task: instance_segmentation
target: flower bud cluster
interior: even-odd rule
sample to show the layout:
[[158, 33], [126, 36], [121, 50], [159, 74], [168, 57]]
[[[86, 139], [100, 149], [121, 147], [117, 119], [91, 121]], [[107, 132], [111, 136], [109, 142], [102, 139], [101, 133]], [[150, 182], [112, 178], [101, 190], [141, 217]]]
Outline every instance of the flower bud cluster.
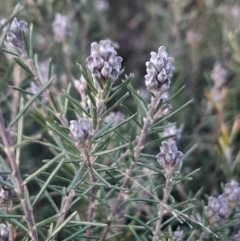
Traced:
[[90, 130], [90, 125], [87, 119], [86, 118], [82, 118], [77, 121], [73, 120], [70, 121], [70, 125], [69, 129], [71, 134], [76, 142], [79, 143], [85, 142], [87, 140], [92, 138], [93, 137], [93, 133]]
[[121, 68], [122, 57], [118, 56], [117, 57], [117, 53], [114, 49], [111, 44], [111, 41], [107, 40], [101, 40], [99, 44], [95, 42], [94, 41], [91, 45], [91, 51], [90, 55], [86, 60], [87, 64], [87, 68], [91, 71], [92, 76], [95, 77], [100, 78], [104, 83], [110, 77], [113, 82], [118, 79], [119, 72]]
[[168, 57], [168, 53], [166, 51], [166, 47], [162, 46], [158, 48], [158, 53], [154, 52], [150, 52], [151, 56], [150, 61], [146, 62], [147, 70], [147, 75], [145, 75], [145, 83], [148, 90], [156, 93], [160, 92], [164, 92], [168, 90], [170, 87], [170, 81], [173, 75], [174, 67], [173, 65], [174, 59], [170, 57]]
[[173, 240], [176, 241], [183, 241], [185, 236], [183, 232], [184, 231], [175, 231], [173, 234]]
[[225, 199], [226, 198], [228, 202], [230, 207], [235, 208], [236, 206], [237, 211], [240, 211], [240, 188], [239, 183], [233, 180], [229, 183], [226, 183], [225, 186], [223, 195]]
[[216, 198], [210, 196], [208, 200], [208, 206], [205, 206], [205, 214], [207, 218], [208, 218], [211, 225], [219, 225], [224, 224], [227, 222], [229, 213], [228, 206], [228, 201], [223, 197], [225, 196], [221, 195]]
[[0, 224], [0, 241], [8, 241], [9, 239], [9, 231], [8, 227], [4, 224], [2, 224], [4, 223]]
[[[7, 33], [7, 40], [10, 44], [15, 50], [21, 51], [24, 45], [22, 33], [27, 34], [28, 32], [27, 22], [23, 21], [18, 22], [17, 18], [14, 18], [9, 29]], [[7, 22], [5, 21], [7, 20], [3, 20], [3, 23]]]
[[[13, 191], [14, 192], [9, 186], [6, 186], [2, 184], [0, 184], [0, 203], [1, 205], [5, 205], [8, 204], [8, 203], [11, 199], [13, 195]], [[2, 174], [1, 173], [2, 172], [4, 172], [4, 169], [2, 165], [0, 163], [0, 175], [0, 179], [5, 182], [10, 184], [11, 182], [8, 175]]]
[[54, 35], [54, 38], [56, 42], [61, 43], [65, 41], [67, 37], [71, 34], [71, 26], [68, 17], [60, 14], [61, 13], [57, 13], [55, 16], [54, 23], [53, 21], [52, 27]]
[[176, 169], [181, 162], [183, 157], [183, 153], [177, 150], [177, 148], [176, 144], [174, 140], [169, 140], [171, 141], [163, 141], [161, 146], [160, 149], [161, 152], [157, 155], [157, 160], [160, 165], [169, 173], [170, 173], [175, 169]]

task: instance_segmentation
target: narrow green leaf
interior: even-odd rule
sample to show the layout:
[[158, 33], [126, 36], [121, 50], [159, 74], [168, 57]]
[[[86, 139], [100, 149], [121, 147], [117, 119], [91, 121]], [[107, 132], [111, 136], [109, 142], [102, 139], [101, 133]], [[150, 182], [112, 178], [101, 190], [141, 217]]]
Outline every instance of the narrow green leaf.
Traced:
[[107, 99], [109, 97], [111, 90], [112, 85], [113, 83], [111, 79], [112, 78], [108, 78], [107, 80], [107, 84], [104, 89], [103, 98], [103, 99]]
[[23, 225], [22, 223], [17, 220], [18, 219], [12, 218], [14, 219], [10, 219], [10, 222], [14, 224], [15, 227], [18, 227], [24, 231], [28, 233], [29, 232], [28, 228]]
[[32, 205], [34, 206], [45, 190], [48, 186], [50, 182], [51, 182], [55, 175], [59, 170], [62, 166], [64, 162], [65, 159], [63, 158], [62, 160], [53, 171], [49, 177], [45, 182], [43, 186], [37, 195]]
[[135, 98], [139, 99], [140, 101], [144, 103], [145, 106], [149, 105], [148, 104], [148, 102], [141, 97], [134, 89], [132, 86], [132, 85], [129, 84], [127, 87]]
[[121, 133], [116, 130], [115, 129], [115, 133], [123, 140], [125, 141], [123, 142], [127, 142], [131, 148], [134, 148], [133, 142], [132, 144], [131, 138], [129, 138], [130, 140], [126, 139]]
[[126, 217], [135, 221], [143, 226], [147, 229], [151, 231], [152, 231], [152, 228], [147, 226], [144, 222], [132, 216], [125, 214], [124, 213], [124, 217]]
[[50, 241], [52, 238], [54, 236], [62, 229], [66, 226], [69, 221], [76, 215], [78, 211], [74, 211], [67, 219], [66, 217], [66, 220], [59, 225], [60, 226], [55, 229], [54, 230], [51, 234], [47, 239], [46, 241]]
[[80, 101], [78, 101], [70, 96], [69, 93], [68, 93], [64, 90], [63, 92], [64, 96], [68, 99], [74, 108], [79, 114], [82, 118], [83, 116], [81, 112], [85, 113], [90, 119], [91, 117], [91, 115], [83, 108], [79, 102]]
[[126, 76], [126, 80], [122, 80], [122, 83], [117, 86], [113, 88], [112, 87], [112, 91], [117, 92], [117, 90], [122, 90], [124, 88], [130, 83], [134, 76], [135, 75], [131, 73], [130, 75]]
[[0, 183], [3, 187], [4, 186], [8, 187], [14, 190], [14, 186], [12, 185], [10, 184], [12, 183], [6, 182], [4, 180], [3, 181], [1, 177], [0, 179]]
[[29, 45], [27, 37], [25, 32], [24, 31], [20, 31], [20, 33], [22, 36], [22, 37], [24, 44], [26, 52], [29, 58], [30, 55], [29, 54]]
[[75, 223], [77, 226], [80, 225], [78, 226], [83, 225], [87, 225], [99, 227], [105, 227], [108, 225], [104, 223], [91, 222], [83, 221], [71, 221], [71, 223]]
[[195, 198], [191, 198], [193, 199], [189, 199], [180, 203], [176, 204], [170, 207], [177, 209], [175, 208], [177, 208], [184, 205], [195, 202], [197, 199]]
[[52, 58], [49, 59], [48, 72], [48, 79], [50, 79], [52, 75]]
[[[121, 107], [125, 113], [129, 116], [133, 115], [132, 114], [128, 108], [122, 104], [120, 104]], [[133, 120], [142, 130], [142, 125], [140, 124], [136, 118], [133, 118]]]
[[90, 101], [95, 108], [96, 106], [96, 102], [94, 96], [92, 96], [92, 92], [91, 92], [87, 89], [86, 88], [86, 93], [90, 100]]
[[159, 138], [153, 141], [149, 142], [145, 144], [144, 143], [144, 148], [155, 145], [159, 146], [163, 140], [170, 138], [168, 137], [164, 138]]
[[49, 80], [43, 80], [43, 78], [39, 67], [38, 56], [36, 53], [34, 56], [34, 62], [37, 72], [39, 78], [41, 83], [42, 83], [42, 85], [48, 81]]
[[188, 177], [176, 177], [171, 179], [174, 181], [180, 181], [178, 180], [183, 181], [190, 181], [194, 178]]
[[[60, 190], [55, 187], [57, 186], [50, 185], [49, 184], [47, 188], [50, 189], [55, 192], [59, 194], [59, 196], [63, 196], [66, 194], [61, 191], [58, 191]], [[34, 178], [39, 185], [41, 184], [42, 185], [46, 184], [45, 183], [45, 179], [44, 181], [36, 177]], [[62, 191], [62, 188], [61, 189]]]
[[18, 215], [6, 214], [0, 214], [0, 218], [11, 219], [11, 218], [16, 219], [21, 219], [24, 217], [22, 215]]
[[156, 155], [149, 154], [145, 153], [140, 153], [140, 157], [143, 157], [144, 158], [156, 160]]
[[151, 166], [141, 162], [137, 162], [137, 165], [140, 166], [146, 167], [148, 169], [153, 171], [157, 173], [163, 174], [164, 173], [157, 168], [153, 166]]
[[[65, 98], [64, 107], [63, 116], [66, 117], [67, 112], [68, 108], [68, 104], [69, 100], [68, 98]], [[69, 94], [71, 89], [71, 83], [69, 83], [67, 87], [66, 93]]]
[[23, 94], [27, 94], [32, 96], [35, 95], [23, 89], [19, 88], [9, 85], [9, 87], [10, 87], [14, 90], [16, 90]]
[[106, 150], [95, 153], [91, 153], [91, 155], [96, 156], [104, 155], [109, 153], [114, 152], [121, 149], [126, 147], [129, 146], [129, 143], [125, 143], [127, 144], [124, 144], [120, 146], [113, 148], [109, 150]]
[[158, 201], [151, 199], [137, 198], [130, 198], [129, 201], [136, 202], [141, 201], [139, 202], [144, 202], [152, 204], [159, 204], [159, 201]]
[[121, 104], [119, 103], [122, 103], [129, 95], [128, 91], [125, 95], [124, 95], [117, 101], [106, 111], [100, 116], [100, 119], [102, 119], [106, 116], [117, 107]]
[[183, 90], [187, 87], [184, 85], [179, 89], [178, 90], [178, 91], [174, 93], [174, 94], [169, 97], [168, 102], [173, 99], [178, 95], [180, 95], [178, 94], [182, 92], [182, 90]]
[[[17, 145], [18, 145], [22, 142], [23, 126], [23, 115], [19, 118], [18, 125], [17, 141]], [[18, 166], [19, 164], [20, 156], [21, 152], [21, 148], [19, 147], [17, 147], [16, 150], [16, 159]], [[20, 100], [20, 104], [19, 111], [22, 111], [24, 103], [24, 100], [22, 96], [21, 96]]]
[[174, 115], [179, 112], [193, 102], [193, 100], [191, 100], [189, 101], [176, 110], [172, 112], [171, 113], [160, 120], [153, 125], [152, 124], [152, 128], [157, 126], [161, 123]]
[[112, 127], [112, 128], [109, 129], [102, 133], [101, 136], [105, 135], [113, 131], [123, 125], [127, 123], [135, 117], [138, 113], [136, 113], [134, 114], [117, 125]]
[[113, 186], [105, 180], [94, 168], [93, 171], [100, 181], [108, 187], [109, 187]]
[[29, 56], [32, 60], [33, 56], [33, 25], [31, 22], [29, 29]]
[[[91, 225], [87, 226], [79, 230], [75, 233], [71, 235], [63, 240], [61, 241], [66, 241], [73, 240], [73, 238], [77, 236], [80, 237], [81, 237], [83, 236], [78, 236], [80, 234], [84, 232], [85, 230], [86, 232], [86, 228], [87, 230], [90, 226]], [[79, 227], [81, 226], [79, 225], [78, 225]]]
[[163, 104], [163, 100], [161, 98], [158, 102], [157, 106], [156, 106], [152, 116], [153, 118], [157, 112], [158, 112], [160, 108]]
[[30, 199], [29, 193], [27, 187], [28, 186], [24, 186], [24, 199], [26, 200], [28, 208], [29, 208], [31, 217], [34, 225], [35, 227], [35, 222], [34, 217], [32, 205]]
[[25, 105], [23, 108], [11, 122], [9, 125], [10, 128], [14, 123], [15, 125], [15, 122], [19, 120], [19, 119], [28, 109], [37, 98], [49, 87], [53, 80], [54, 79], [50, 79], [44, 86], [40, 88], [39, 92], [32, 97]]
[[39, 228], [47, 224], [51, 223], [56, 220], [57, 220], [57, 219], [61, 214], [62, 213], [58, 213], [54, 215], [46, 219], [45, 219], [42, 221], [36, 224], [36, 227]]
[[30, 75], [33, 77], [34, 77], [34, 76], [31, 71], [28, 67], [22, 60], [23, 59], [18, 58], [14, 58], [14, 61], [21, 67]]
[[53, 95], [51, 91], [49, 91], [49, 96], [51, 100], [52, 104], [54, 108], [54, 111], [58, 113], [59, 111], [60, 113], [60, 108], [56, 101], [55, 100]]
[[15, 52], [12, 50], [5, 49], [1, 48], [2, 51], [8, 54], [9, 54], [13, 55], [17, 57], [22, 57], [16, 52]]
[[93, 140], [95, 140], [102, 136], [103, 133], [108, 129], [109, 129], [109, 127], [113, 125], [114, 121], [114, 119], [111, 120], [105, 125], [94, 135]]
[[26, 184], [37, 176], [39, 175], [48, 168], [59, 159], [63, 157], [66, 154], [63, 152], [59, 154], [50, 161], [48, 162], [40, 168], [35, 172], [29, 176], [24, 180], [24, 184], [26, 185]]
[[129, 227], [129, 228], [137, 241], [142, 241], [138, 234], [136, 232], [130, 224]]
[[76, 183], [80, 178], [80, 176], [85, 166], [85, 162], [82, 162], [78, 170], [75, 174], [74, 177], [71, 182], [67, 188], [67, 193], [69, 193], [72, 188], [73, 188], [73, 185], [74, 187]]
[[93, 81], [93, 80], [92, 76], [89, 75], [87, 70], [86, 68], [84, 69], [81, 65], [77, 63], [78, 68], [79, 66], [80, 71], [87, 83], [89, 87], [94, 93], [96, 95], [98, 92], [94, 86]]
[[[57, 134], [58, 134], [58, 136], [65, 140], [71, 147], [72, 148], [78, 153], [79, 153], [79, 149], [77, 148], [76, 147], [72, 139], [70, 139], [68, 135], [65, 133], [63, 131], [64, 128], [62, 126], [61, 130], [58, 125], [57, 127], [56, 124], [51, 124], [48, 122], [46, 122], [46, 123], [49, 128], [50, 129]], [[62, 144], [61, 147], [62, 147], [64, 151], [65, 149]], [[60, 142], [56, 143], [59, 145]], [[67, 150], [65, 153], [67, 154]], [[68, 159], [70, 159], [69, 157]]]
[[185, 159], [196, 150], [198, 146], [198, 143], [197, 143], [190, 148], [188, 150], [184, 155], [183, 160], [187, 160]]
[[166, 129], [172, 126], [175, 126], [177, 124], [175, 123], [168, 123], [167, 125], [163, 125], [158, 127], [151, 128], [149, 132], [149, 133], [153, 134], [151, 133], [157, 133], [162, 132]]
[[51, 205], [57, 214], [60, 212], [60, 211], [52, 198], [49, 194], [50, 193], [46, 190], [45, 189], [44, 193], [48, 200]]

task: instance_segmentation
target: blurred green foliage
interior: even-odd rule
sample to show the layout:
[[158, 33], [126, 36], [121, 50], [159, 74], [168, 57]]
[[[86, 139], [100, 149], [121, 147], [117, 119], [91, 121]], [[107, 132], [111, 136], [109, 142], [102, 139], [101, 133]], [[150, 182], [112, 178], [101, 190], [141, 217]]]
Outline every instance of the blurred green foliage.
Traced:
[[[160, 45], [166, 46], [168, 52], [175, 60], [176, 69], [172, 82], [170, 93], [174, 94], [183, 84], [187, 87], [177, 97], [171, 100], [172, 108], [177, 109], [192, 98], [194, 102], [169, 120], [175, 122], [178, 126], [182, 125], [182, 137], [178, 144], [179, 150], [185, 153], [197, 143], [192, 153], [184, 160], [182, 172], [186, 174], [198, 168], [202, 169], [194, 175], [194, 180], [179, 188], [179, 200], [184, 201], [185, 196], [191, 198], [201, 189], [195, 209], [202, 210], [201, 200], [206, 203], [208, 195], [216, 195], [222, 192], [221, 185], [232, 180], [240, 181], [239, 128], [240, 64], [240, 3], [236, 0], [165, 0], [161, 1], [155, 0], [144, 1], [140, 0], [61, 0], [27, 0], [17, 1], [11, 0], [5, 1], [1, 0], [0, 19], [8, 18], [17, 3], [21, 3], [23, 9], [16, 17], [29, 23], [33, 23], [34, 29], [33, 41], [39, 64], [43, 66], [42, 73], [46, 74], [48, 68], [46, 64], [51, 56], [53, 63], [53, 70], [56, 76], [55, 85], [57, 89], [66, 88], [71, 79], [79, 79], [80, 75], [76, 62], [85, 65], [86, 58], [89, 54], [91, 42], [109, 38], [117, 47], [118, 55], [122, 56], [125, 73], [134, 73], [133, 84], [134, 88], [140, 91], [140, 95], [147, 99], [150, 95], [145, 91], [144, 78], [146, 71], [145, 62], [149, 60], [151, 51], [156, 51]], [[30, 85], [30, 80], [23, 70], [14, 64], [11, 58], [0, 52], [0, 103], [5, 119], [9, 120], [16, 115], [17, 110], [14, 108], [19, 99], [10, 94], [11, 89], [10, 85], [24, 89]], [[228, 72], [225, 84], [227, 94], [221, 111], [215, 108], [207, 96], [213, 86], [210, 74], [216, 61], [220, 62]], [[36, 143], [24, 147], [21, 152], [22, 166], [22, 173], [27, 174], [31, 173], [39, 168], [42, 160], [52, 158], [55, 154], [48, 151], [41, 145]], [[69, 17], [72, 31], [67, 41], [67, 48], [61, 43], [55, 43], [52, 28], [52, 24], [56, 13], [60, 13]], [[39, 106], [24, 123], [24, 132], [27, 136], [40, 134], [43, 140], [50, 138], [49, 134], [42, 127], [42, 120], [37, 116], [42, 112]], [[37, 216], [40, 220], [52, 210], [42, 200], [39, 204], [39, 212]], [[158, 153], [158, 144], [148, 148], [148, 153]], [[130, 109], [134, 109], [129, 97], [124, 103]], [[32, 183], [29, 189], [34, 192], [38, 187]], [[79, 94], [73, 90], [72, 95], [79, 99]], [[68, 170], [61, 174], [67, 178]], [[127, 130], [129, 135], [132, 136], [131, 130]], [[231, 157], [225, 155], [227, 150]], [[110, 103], [117, 101], [118, 97]], [[191, 235], [191, 230], [186, 236]], [[71, 117], [71, 111], [67, 114]]]

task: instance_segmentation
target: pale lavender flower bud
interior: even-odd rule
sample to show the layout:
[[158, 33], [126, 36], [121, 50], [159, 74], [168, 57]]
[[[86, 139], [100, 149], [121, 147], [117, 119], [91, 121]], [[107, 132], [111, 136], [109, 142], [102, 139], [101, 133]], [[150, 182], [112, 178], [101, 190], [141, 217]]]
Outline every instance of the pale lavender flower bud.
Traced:
[[227, 76], [227, 70], [218, 62], [217, 61], [214, 65], [214, 67], [212, 71], [210, 72], [210, 76], [214, 84], [214, 87], [218, 89], [219, 89], [225, 84]]
[[108, 62], [104, 62], [104, 65], [101, 71], [101, 75], [106, 78], [111, 74], [112, 69]]
[[216, 198], [210, 196], [208, 200], [208, 206], [205, 206], [205, 214], [209, 221], [212, 225], [224, 224], [227, 221], [229, 212], [228, 209], [228, 203], [222, 194]]
[[168, 57], [168, 52], [167, 54], [166, 49], [163, 45], [158, 49], [158, 53], [152, 52], [150, 54], [151, 56], [150, 61], [146, 62], [147, 70], [147, 74], [145, 77], [145, 83], [148, 90], [154, 92], [164, 92], [168, 90], [170, 86], [170, 81], [173, 75], [174, 67], [173, 65], [174, 59], [170, 57]]
[[184, 231], [175, 231], [173, 234], [173, 240], [176, 241], [183, 241], [184, 240], [184, 236], [185, 236], [183, 232]]
[[94, 136], [90, 130], [90, 125], [87, 119], [86, 118], [82, 118], [77, 121], [73, 120], [70, 121], [70, 125], [69, 129], [71, 134], [75, 140], [75, 141], [79, 142], [83, 142], [92, 137]]
[[2, 224], [4, 223], [0, 224], [0, 241], [8, 241], [9, 239], [9, 231], [8, 227], [4, 224]]
[[[1, 183], [0, 188], [0, 203], [1, 205], [5, 205], [10, 201], [12, 197], [14, 192], [13, 189], [12, 189], [8, 186], [2, 185]], [[5, 182], [10, 184], [11, 182], [8, 175], [2, 174], [1, 173], [2, 172], [4, 172], [4, 169], [2, 165], [0, 163], [0, 175], [0, 179]]]
[[101, 79], [104, 83], [109, 77], [114, 82], [118, 77], [121, 67], [122, 57], [118, 56], [111, 44], [111, 41], [107, 40], [101, 40], [99, 44], [95, 42], [91, 44], [91, 51], [90, 56], [86, 59], [87, 65], [87, 67], [90, 71], [93, 77], [97, 77]]
[[225, 184], [224, 192], [223, 196], [228, 200], [230, 206], [233, 207], [240, 206], [240, 188], [239, 183], [233, 180], [229, 183]]
[[17, 18], [14, 18], [9, 29], [7, 33], [7, 40], [13, 48], [18, 49], [23, 47], [23, 40], [22, 33], [23, 33], [27, 34], [28, 32], [27, 22], [23, 21], [18, 22]]
[[55, 18], [52, 25], [52, 29], [54, 34], [54, 38], [56, 42], [62, 43], [63, 42], [69, 37], [71, 33], [71, 29], [70, 22], [67, 16], [62, 15], [59, 13], [58, 12], [55, 16]]
[[73, 82], [74, 86], [77, 90], [79, 93], [83, 92], [85, 91], [87, 87], [87, 83], [83, 76], [81, 76], [79, 80], [76, 80], [76, 78]]
[[163, 140], [162, 145], [160, 148], [160, 152], [157, 156], [157, 160], [160, 165], [169, 173], [171, 173], [181, 162], [183, 157], [183, 153], [177, 150], [177, 147], [175, 141], [172, 141], [174, 140], [168, 142], [164, 141]]

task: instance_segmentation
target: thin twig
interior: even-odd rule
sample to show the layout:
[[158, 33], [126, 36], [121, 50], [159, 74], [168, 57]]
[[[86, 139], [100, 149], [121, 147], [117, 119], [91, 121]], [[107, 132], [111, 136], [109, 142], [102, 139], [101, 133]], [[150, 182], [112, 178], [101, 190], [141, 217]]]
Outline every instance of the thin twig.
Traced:
[[[89, 174], [90, 176], [90, 180], [92, 183], [96, 182], [97, 179], [93, 171], [93, 156], [90, 156], [89, 151], [90, 148], [89, 147], [83, 149], [83, 154], [84, 160], [86, 160], [88, 167]], [[87, 220], [88, 222], [92, 222], [93, 220], [95, 208], [95, 200], [94, 196], [96, 192], [96, 186], [94, 185], [90, 192], [89, 202], [87, 214]], [[97, 115], [99, 118], [101, 114], [104, 109], [103, 98], [103, 92], [104, 91], [100, 90], [97, 97], [96, 96], [97, 108]], [[91, 236], [92, 232], [92, 227], [89, 227], [86, 232], [87, 236], [86, 241], [90, 241], [89, 237]], [[101, 120], [99, 120], [95, 129], [94, 132], [97, 132], [99, 129], [101, 124]]]
[[[66, 198], [64, 206], [60, 216], [57, 221], [57, 223], [54, 230], [55, 230], [62, 224], [65, 219], [67, 214], [71, 207], [72, 202], [75, 195], [75, 191], [76, 190], [72, 189], [71, 190]], [[57, 233], [53, 238], [54, 241], [58, 240], [56, 239], [57, 237]]]
[[158, 210], [158, 215], [159, 219], [158, 219], [156, 224], [155, 229], [153, 232], [153, 237], [152, 241], [158, 241], [158, 238], [161, 232], [161, 226], [164, 214], [164, 212], [166, 208], [167, 201], [169, 196], [171, 185], [171, 173], [166, 179], [166, 184], [165, 184], [163, 200], [160, 203], [159, 212]]
[[[152, 123], [152, 120], [154, 112], [156, 105], [158, 102], [161, 95], [160, 93], [156, 98], [152, 98], [151, 102], [149, 106], [149, 109], [146, 116], [144, 120], [144, 123], [142, 131], [138, 139], [136, 146], [134, 150], [134, 158], [135, 160], [131, 162], [130, 167], [126, 171], [125, 177], [123, 181], [122, 187], [124, 190], [127, 186], [130, 180], [131, 175], [135, 167], [136, 163], [136, 161], [139, 157], [141, 151], [143, 147], [143, 145], [148, 133], [148, 131]], [[100, 241], [104, 241], [111, 227], [112, 221], [124, 196], [124, 192], [125, 191], [121, 190], [118, 195], [117, 199], [108, 218], [108, 223], [106, 227], [104, 228]], [[126, 155], [127, 157], [127, 151], [124, 156]]]
[[[29, 58], [27, 53], [25, 49], [22, 50], [23, 54], [23, 58], [26, 62], [27, 65], [29, 69], [33, 75], [35, 80], [39, 87], [42, 87], [43, 85], [43, 84], [40, 79], [39, 75], [35, 66], [34, 63], [33, 59]], [[68, 127], [68, 123], [66, 119], [62, 116], [62, 114], [58, 112], [55, 108], [53, 103], [50, 97], [50, 95], [48, 91], [46, 91], [47, 95], [47, 99], [50, 105], [54, 111], [55, 115], [59, 120], [63, 126]]]
[[[90, 191], [89, 202], [87, 214], [87, 220], [88, 222], [92, 222], [93, 221], [95, 206], [94, 204], [95, 200], [94, 195], [96, 191], [96, 186], [94, 185], [92, 189]], [[84, 149], [83, 152], [84, 159], [86, 160], [88, 168], [90, 179], [91, 183], [94, 183], [96, 180], [95, 174], [94, 174], [92, 166], [92, 161], [90, 156], [89, 153], [88, 149]], [[92, 233], [92, 229], [93, 228], [89, 227], [86, 232], [88, 238], [89, 237], [90, 237]], [[87, 238], [86, 241], [88, 241], [91, 239]]]
[[0, 135], [2, 139], [4, 146], [4, 150], [8, 158], [9, 163], [11, 167], [12, 172], [12, 176], [14, 177], [16, 184], [15, 191], [18, 196], [19, 196], [23, 210], [24, 210], [25, 218], [28, 225], [29, 230], [31, 238], [34, 241], [38, 241], [38, 237], [34, 221], [32, 217], [32, 214], [30, 209], [27, 203], [24, 191], [24, 185], [21, 176], [19, 168], [17, 164], [15, 155], [14, 150], [12, 147], [11, 141], [10, 141], [8, 133], [5, 127], [4, 122], [1, 111], [0, 113]]

